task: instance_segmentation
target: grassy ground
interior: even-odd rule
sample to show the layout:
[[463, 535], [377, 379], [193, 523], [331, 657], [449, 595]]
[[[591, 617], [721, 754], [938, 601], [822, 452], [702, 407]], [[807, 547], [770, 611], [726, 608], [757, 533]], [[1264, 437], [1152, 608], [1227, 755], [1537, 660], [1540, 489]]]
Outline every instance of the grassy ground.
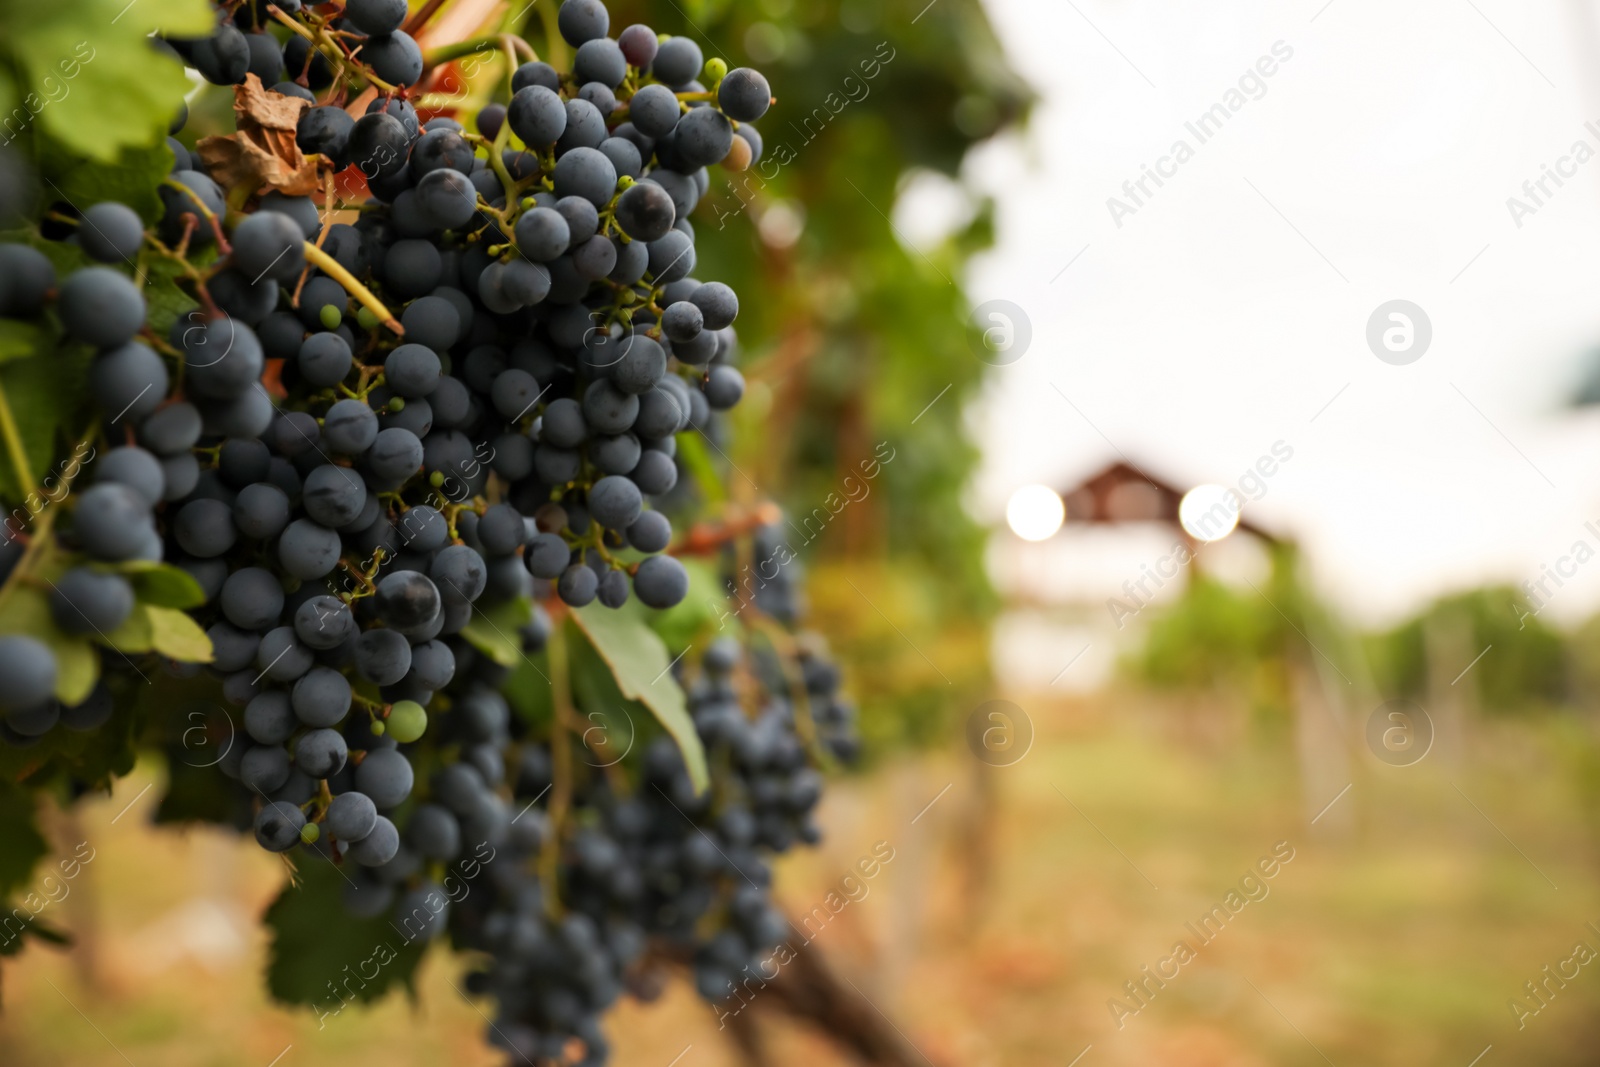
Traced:
[[[1183, 710], [1121, 695], [1069, 703], [1026, 700], [1041, 736], [1018, 765], [985, 771], [993, 806], [977, 803], [984, 784], [964, 749], [900, 765], [838, 790], [828, 803], [828, 844], [786, 864], [783, 897], [793, 913], [810, 912], [876, 846], [894, 854], [814, 940], [936, 1067], [963, 1065], [1143, 1066], [1416, 1065], [1600, 1063], [1600, 961], [1582, 968], [1521, 1030], [1506, 1004], [1547, 965], [1558, 966], [1581, 940], [1600, 952], [1600, 866], [1568, 757], [1572, 732], [1554, 723], [1475, 723], [1458, 764], [1429, 760], [1405, 770], [1356, 759], [1349, 791], [1317, 826], [1308, 825], [1289, 742], [1251, 741], [1242, 730], [1179, 731]], [[440, 953], [425, 964], [419, 1004], [393, 1001], [361, 1016], [350, 1011], [326, 1024], [269, 1005], [256, 978], [265, 945], [253, 920], [278, 888], [277, 860], [219, 835], [153, 833], [143, 822], [155, 798], [145, 770], [53, 832], [66, 848], [87, 840], [95, 857], [42, 917], [86, 932], [74, 954], [35, 947], [3, 968], [0, 1061], [11, 1067], [69, 1063], [75, 1067], [257, 1065], [495, 1064], [477, 1040], [485, 1020], [455, 990], [463, 964]], [[620, 1065], [714, 1067], [735, 1062], [713, 1013], [680, 987], [652, 1005], [627, 1004], [610, 1019]], [[1207, 945], [1189, 929], [1281, 842], [1294, 853]], [[836, 1050], [781, 1021], [769, 1027], [781, 1063], [840, 1062]], [[1140, 1007], [1123, 988], [1168, 956], [1180, 938], [1197, 952]], [[1106, 1003], [1115, 996], [1129, 1008], [1118, 1027]]]

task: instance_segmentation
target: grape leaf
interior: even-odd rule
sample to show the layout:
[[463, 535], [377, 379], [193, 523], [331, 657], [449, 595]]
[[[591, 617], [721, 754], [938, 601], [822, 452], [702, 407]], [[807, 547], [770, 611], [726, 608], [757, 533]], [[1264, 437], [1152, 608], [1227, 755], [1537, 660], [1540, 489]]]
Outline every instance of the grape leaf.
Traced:
[[7, 829], [0, 836], [0, 897], [4, 896], [27, 881], [39, 859], [48, 853], [50, 848], [35, 824], [35, 801], [33, 793], [6, 782], [0, 782], [0, 825]]
[[685, 432], [677, 435], [679, 460], [692, 477], [695, 486], [710, 505], [726, 501], [727, 494], [721, 478], [706, 449], [706, 440], [696, 433]]
[[197, 607], [206, 602], [205, 593], [193, 576], [180, 568], [164, 563], [139, 560], [118, 564], [115, 569], [124, 574], [131, 583], [140, 602], [167, 608], [183, 609]]
[[529, 725], [543, 725], [549, 722], [553, 713], [552, 689], [549, 679], [548, 655], [545, 650], [525, 655], [507, 679], [502, 690], [515, 712]]
[[[214, 764], [206, 765], [213, 755], [191, 752], [183, 747], [169, 751], [167, 788], [152, 820], [157, 824], [175, 824], [198, 823], [224, 825], [244, 833], [250, 829], [253, 821], [249, 794], [237, 787]], [[248, 738], [240, 731], [230, 742], [235, 745], [247, 744]]]
[[145, 606], [138, 603], [123, 624], [106, 634], [98, 635], [103, 643], [125, 654], [136, 654], [148, 652], [153, 648], [154, 636], [152, 622]]
[[[350, 999], [363, 1004], [384, 996], [399, 984], [413, 990], [415, 970], [422, 955], [422, 945], [407, 940], [386, 914], [370, 919], [355, 919], [345, 909], [341, 896], [347, 885], [347, 876], [324, 857], [308, 853], [303, 860], [300, 886], [286, 886], [267, 911], [262, 922], [272, 933], [267, 978], [270, 994], [282, 1003], [313, 1006], [322, 1020], [340, 1013]], [[374, 893], [381, 891], [368, 882], [360, 892]]]
[[145, 39], [154, 30], [182, 37], [205, 37], [215, 25], [211, 6], [202, 0], [135, 0], [57, 0], [44, 4], [7, 5], [5, 17], [0, 17], [0, 35], [26, 75], [23, 100], [0, 123], [24, 125], [35, 123], [66, 146], [93, 161], [114, 161], [123, 147], [158, 145], [190, 86], [181, 64]]
[[64, 705], [72, 708], [88, 698], [100, 676], [100, 655], [88, 638], [73, 638], [48, 642], [56, 659], [58, 675], [54, 695]]
[[0, 320], [0, 362], [43, 353], [54, 347], [56, 332], [49, 323], [44, 321], [28, 322], [13, 320]]
[[160, 182], [170, 174], [173, 158], [172, 151], [163, 141], [152, 147], [130, 147], [108, 162], [86, 161], [71, 149], [47, 137], [37, 137], [34, 144], [49, 199], [64, 200], [80, 211], [102, 201], [117, 201], [133, 209], [148, 226], [158, 221], [163, 211], [159, 193]]
[[606, 766], [624, 758], [637, 747], [641, 725], [646, 725], [655, 717], [645, 705], [622, 694], [608, 664], [588, 641], [574, 633], [569, 660], [571, 684], [575, 703], [581, 722], [577, 730], [581, 759], [593, 766]]
[[151, 646], [153, 650], [173, 660], [189, 663], [210, 663], [213, 658], [213, 646], [207, 634], [186, 612], [142, 602], [139, 606], [148, 617], [151, 631]]
[[507, 601], [486, 610], [474, 606], [472, 618], [460, 635], [500, 666], [514, 667], [524, 660], [520, 631], [531, 619], [532, 605], [530, 600], [524, 597]]
[[620, 609], [611, 609], [597, 603], [571, 611], [574, 621], [596, 651], [605, 660], [623, 697], [644, 703], [677, 743], [697, 791], [704, 791], [709, 781], [704, 750], [687, 710], [684, 693], [668, 670], [671, 662], [665, 645], [648, 624], [642, 607], [631, 600]]
[[[184, 273], [175, 261], [157, 256], [147, 256], [142, 267], [146, 281], [144, 292], [147, 303], [147, 324], [159, 336], [167, 337], [173, 325], [179, 318], [194, 313], [198, 307], [194, 299], [177, 286], [176, 279]], [[192, 249], [188, 256], [190, 263], [198, 267], [209, 265], [217, 257], [214, 245], [197, 251]], [[185, 322], [197, 321], [191, 318]]]
[[[89, 415], [84, 385], [93, 352], [85, 346], [73, 344], [59, 348], [47, 355], [12, 360], [0, 364], [0, 392], [10, 399], [12, 411], [33, 478], [36, 485], [56, 463], [58, 439], [65, 427], [80, 429], [88, 423]], [[0, 463], [0, 498], [22, 504], [22, 492], [10, 462]]]

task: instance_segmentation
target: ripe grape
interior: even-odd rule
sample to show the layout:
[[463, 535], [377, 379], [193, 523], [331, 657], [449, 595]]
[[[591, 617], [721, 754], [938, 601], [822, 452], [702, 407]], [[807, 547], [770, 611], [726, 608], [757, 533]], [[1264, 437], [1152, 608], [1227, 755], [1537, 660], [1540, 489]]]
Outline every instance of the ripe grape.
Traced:
[[664, 84], [675, 87], [685, 86], [699, 74], [704, 63], [703, 54], [698, 45], [688, 38], [679, 36], [660, 42], [657, 53], [652, 63], [651, 72]]
[[543, 147], [555, 143], [565, 132], [568, 120], [567, 111], [561, 99], [552, 89], [535, 82], [518, 89], [513, 94], [507, 107], [507, 119], [518, 138], [531, 147]]
[[300, 722], [313, 727], [331, 727], [344, 720], [352, 703], [352, 690], [349, 682], [341, 671], [324, 666], [312, 668], [295, 682], [291, 694], [293, 712]]
[[728, 72], [718, 86], [718, 102], [723, 112], [730, 118], [741, 123], [758, 121], [770, 107], [771, 97], [770, 85], [765, 77], [751, 68], [737, 68]]
[[0, 636], [0, 711], [8, 714], [33, 708], [49, 700], [57, 682], [57, 664], [54, 655], [46, 645], [32, 637], [21, 635]]
[[303, 734], [294, 742], [294, 763], [298, 769], [313, 779], [324, 779], [336, 773], [344, 767], [348, 755], [346, 743], [342, 735], [333, 729], [322, 728], [311, 730]]
[[395, 749], [370, 750], [355, 771], [355, 787], [371, 799], [380, 811], [396, 807], [410, 795], [413, 783], [413, 771], [407, 758]]
[[80, 246], [93, 258], [103, 263], [131, 263], [143, 244], [144, 226], [138, 215], [126, 205], [111, 200], [95, 204], [84, 210], [78, 233]]
[[257, 814], [254, 825], [256, 839], [267, 851], [284, 852], [300, 843], [300, 831], [306, 824], [305, 816], [296, 805], [275, 801], [265, 804]]
[[244, 219], [232, 234], [232, 263], [254, 282], [264, 276], [285, 282], [299, 274], [305, 265], [304, 246], [305, 236], [300, 224], [288, 215], [269, 210], [259, 210]]
[[352, 790], [335, 795], [328, 808], [325, 823], [328, 833], [340, 840], [356, 843], [369, 835], [376, 826], [379, 817], [373, 801], [363, 793]]
[[380, 78], [398, 86], [408, 86], [420, 79], [424, 65], [423, 55], [415, 40], [403, 31], [397, 30], [391, 33], [370, 36], [360, 48], [357, 59], [369, 65]]
[[680, 562], [669, 556], [655, 555], [642, 561], [634, 575], [634, 589], [641, 602], [652, 608], [663, 609], [674, 606], [682, 601], [688, 592], [688, 575]]
[[407, 14], [406, 0], [349, 0], [344, 9], [345, 17], [358, 29], [368, 35], [379, 35], [391, 33], [399, 29], [404, 22]]
[[103, 349], [113, 348], [131, 341], [145, 321], [146, 303], [140, 288], [129, 278], [109, 267], [94, 266], [81, 269], [68, 276], [61, 286], [58, 298], [58, 308], [63, 327], [73, 338]]
[[[353, 842], [348, 855], [358, 863], [367, 867], [379, 867], [393, 860], [397, 855], [400, 845], [399, 833], [391, 820], [378, 814], [371, 830], [362, 838]], [[365, 761], [356, 771], [359, 779], [361, 767], [367, 766]], [[379, 755], [383, 753], [371, 753], [368, 758]]]
[[558, 28], [563, 38], [576, 49], [585, 43], [605, 36], [609, 26], [609, 15], [602, 0], [563, 0], [558, 15]]

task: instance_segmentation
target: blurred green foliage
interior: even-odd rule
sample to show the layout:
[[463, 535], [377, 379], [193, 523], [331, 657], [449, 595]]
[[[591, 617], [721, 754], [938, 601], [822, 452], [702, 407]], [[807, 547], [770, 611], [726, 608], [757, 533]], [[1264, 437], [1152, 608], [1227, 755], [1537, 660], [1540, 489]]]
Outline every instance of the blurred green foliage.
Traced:
[[[1126, 673], [1143, 682], [1164, 689], [1255, 690], [1258, 697], [1263, 671], [1279, 674], [1272, 666], [1295, 659], [1370, 687], [1381, 699], [1407, 698], [1426, 703], [1439, 684], [1461, 685], [1476, 707], [1494, 715], [1520, 714], [1543, 708], [1600, 705], [1600, 616], [1569, 634], [1555, 630], [1531, 612], [1525, 598], [1511, 587], [1489, 587], [1441, 599], [1396, 627], [1365, 633], [1354, 632], [1313, 595], [1301, 579], [1295, 550], [1282, 546], [1274, 552], [1270, 579], [1259, 589], [1236, 586], [1199, 573], [1178, 600], [1155, 616], [1137, 649], [1123, 662]], [[1483, 669], [1465, 670], [1474, 660], [1481, 652]]]
[[1522, 594], [1509, 587], [1491, 587], [1441, 599], [1416, 617], [1396, 628], [1367, 638], [1368, 655], [1381, 690], [1391, 696], [1417, 698], [1425, 693], [1428, 682], [1428, 630], [1453, 631], [1468, 639], [1473, 655], [1487, 648], [1484, 671], [1473, 671], [1469, 676], [1480, 707], [1492, 713], [1507, 713], [1564, 701], [1570, 693], [1563, 636], [1532, 615]]

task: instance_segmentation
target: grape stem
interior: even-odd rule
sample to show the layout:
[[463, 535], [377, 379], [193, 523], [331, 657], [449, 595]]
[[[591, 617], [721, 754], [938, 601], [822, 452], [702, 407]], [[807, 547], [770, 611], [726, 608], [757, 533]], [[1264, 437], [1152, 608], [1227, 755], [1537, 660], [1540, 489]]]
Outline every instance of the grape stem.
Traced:
[[399, 92], [399, 88], [378, 77], [368, 66], [349, 54], [349, 50], [333, 39], [319, 22], [317, 30], [313, 31], [285, 13], [275, 5], [268, 4], [269, 14], [292, 31], [305, 39], [344, 68], [354, 67], [372, 86], [389, 95]]
[[[11, 574], [0, 587], [0, 609], [6, 604], [12, 592], [21, 582], [23, 577], [33, 572], [41, 555], [54, 546], [55, 542], [50, 533], [60, 508], [44, 508], [39, 514], [23, 556], [13, 568]], [[73, 456], [81, 455], [84, 448], [91, 444], [100, 431], [99, 421], [94, 421], [87, 427], [72, 451]], [[62, 477], [62, 500], [70, 489], [73, 480], [64, 473]], [[0, 391], [0, 404], [5, 404], [3, 391]], [[79, 471], [73, 471], [73, 478], [83, 468], [80, 463]], [[4, 405], [9, 419], [9, 405]], [[28, 476], [31, 481], [31, 471]]]
[[225, 237], [220, 221], [216, 215], [196, 192], [182, 183], [167, 177], [162, 184], [176, 190], [192, 201], [199, 213], [205, 218], [212, 228], [220, 253], [225, 256], [231, 251], [230, 247]]
[[508, 117], [503, 120], [490, 148], [488, 162], [500, 180], [506, 196], [506, 212], [514, 211], [517, 201], [517, 188], [504, 163], [503, 155], [510, 138], [510, 123]]
[[716, 553], [725, 545], [741, 538], [760, 528], [778, 523], [782, 520], [782, 511], [772, 502], [764, 502], [746, 512], [732, 512], [721, 522], [701, 523], [691, 527], [683, 538], [666, 551], [675, 556], [702, 556]]
[[429, 0], [426, 4], [406, 20], [403, 27], [404, 31], [415, 38], [418, 32], [438, 11], [446, 0]]
[[[335, 200], [334, 191], [334, 175], [331, 168], [324, 173], [324, 204], [321, 216], [321, 227], [314, 245], [321, 249], [330, 231]], [[298, 309], [301, 294], [309, 276], [310, 268], [308, 264], [301, 272], [291, 298], [291, 306]]]
[[24, 501], [28, 498], [37, 494], [37, 488], [28, 458], [10, 405], [3, 388], [0, 388], [0, 431]]
[[514, 34], [508, 33], [488, 35], [430, 49], [424, 55], [424, 67], [428, 69], [479, 52], [489, 52], [504, 48], [514, 69], [516, 65], [515, 55], [521, 54], [527, 62], [537, 60], [537, 54], [529, 43]]
[[379, 299], [336, 260], [321, 248], [309, 241], [304, 241], [304, 250], [306, 259], [342, 285], [360, 303], [375, 315], [381, 323], [398, 336], [404, 336], [404, 328]]

